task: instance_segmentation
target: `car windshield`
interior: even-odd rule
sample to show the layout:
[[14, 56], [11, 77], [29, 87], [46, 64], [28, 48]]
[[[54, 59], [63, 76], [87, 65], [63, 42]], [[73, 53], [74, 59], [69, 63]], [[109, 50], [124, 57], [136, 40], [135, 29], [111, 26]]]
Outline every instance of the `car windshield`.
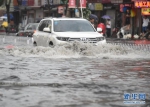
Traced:
[[38, 25], [38, 23], [33, 23], [35, 24], [30, 24], [25, 27], [27, 30], [32, 30], [30, 29], [35, 30], [36, 30], [36, 29]]
[[32, 29], [36, 30], [35, 29], [37, 28], [38, 24], [33, 24], [32, 27]]
[[95, 32], [94, 28], [93, 27], [90, 23], [91, 22], [89, 22], [85, 20], [55, 20], [54, 23], [54, 32]]

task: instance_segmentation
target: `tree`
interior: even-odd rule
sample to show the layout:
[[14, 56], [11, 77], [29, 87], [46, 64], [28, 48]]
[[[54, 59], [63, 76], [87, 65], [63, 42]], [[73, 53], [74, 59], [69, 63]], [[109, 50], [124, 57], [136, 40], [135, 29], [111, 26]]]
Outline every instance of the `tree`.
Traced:
[[86, 8], [84, 9], [83, 10], [83, 17], [88, 20], [89, 18], [89, 16], [91, 13], [90, 9]]
[[49, 0], [47, 0], [48, 5], [49, 15], [50, 17], [50, 11], [51, 9]]
[[5, 4], [6, 8], [7, 18], [9, 20], [7, 20], [9, 24], [10, 20], [10, 16], [9, 12], [11, 0], [5, 0]]

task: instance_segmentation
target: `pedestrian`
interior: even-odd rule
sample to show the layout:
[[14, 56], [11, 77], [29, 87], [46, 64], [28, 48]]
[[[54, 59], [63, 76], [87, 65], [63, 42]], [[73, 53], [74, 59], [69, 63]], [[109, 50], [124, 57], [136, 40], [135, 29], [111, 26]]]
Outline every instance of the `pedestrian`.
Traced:
[[144, 38], [145, 37], [148, 41], [150, 38], [149, 39], [150, 36], [150, 22], [148, 22], [148, 24]]
[[95, 28], [97, 28], [98, 18], [96, 15], [92, 14], [89, 15], [89, 20], [94, 27]]
[[143, 20], [142, 29], [142, 33], [146, 33], [146, 31], [148, 26], [149, 20], [146, 15], [145, 17], [144, 15]]
[[127, 9], [126, 15], [125, 26], [126, 24], [128, 31], [130, 28], [130, 20], [131, 14], [130, 16], [130, 11], [131, 10]]
[[6, 19], [3, 19], [2, 25], [1, 26], [5, 28], [6, 35], [8, 32], [8, 21], [7, 23]]
[[106, 31], [107, 37], [110, 37], [111, 33], [111, 23], [110, 19], [107, 19], [106, 22]]

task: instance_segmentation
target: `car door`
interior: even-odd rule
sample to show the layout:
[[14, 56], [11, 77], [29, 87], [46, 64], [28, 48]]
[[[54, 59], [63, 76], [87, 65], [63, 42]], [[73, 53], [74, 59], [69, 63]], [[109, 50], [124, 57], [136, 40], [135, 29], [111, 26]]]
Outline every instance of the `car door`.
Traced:
[[45, 26], [44, 20], [43, 22], [42, 20], [39, 24], [39, 25], [35, 34], [34, 35], [34, 39], [36, 42], [38, 46], [42, 46], [43, 41], [42, 38], [43, 34], [43, 30]]
[[[45, 42], [44, 46], [49, 46], [49, 39], [51, 35], [51, 32], [44, 32], [44, 33], [43, 37], [44, 36], [43, 40], [45, 41], [44, 44]], [[47, 20], [46, 23], [46, 27], [49, 27], [51, 30], [51, 22], [52, 24], [51, 20]]]

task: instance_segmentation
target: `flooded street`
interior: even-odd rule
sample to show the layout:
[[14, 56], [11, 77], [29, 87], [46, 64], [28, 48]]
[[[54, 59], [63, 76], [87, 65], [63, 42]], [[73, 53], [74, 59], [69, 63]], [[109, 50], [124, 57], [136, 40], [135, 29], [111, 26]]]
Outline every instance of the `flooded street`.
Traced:
[[[108, 44], [100, 46], [94, 46], [90, 44], [85, 44], [78, 42], [74, 42], [69, 45], [62, 46], [53, 48], [47, 47], [33, 47], [31, 38], [24, 37], [6, 36], [0, 35], [0, 107], [150, 107], [150, 45], [136, 45], [125, 43], [114, 43], [111, 40]], [[145, 100], [145, 104], [124, 104], [124, 93], [145, 93], [146, 97]]]

